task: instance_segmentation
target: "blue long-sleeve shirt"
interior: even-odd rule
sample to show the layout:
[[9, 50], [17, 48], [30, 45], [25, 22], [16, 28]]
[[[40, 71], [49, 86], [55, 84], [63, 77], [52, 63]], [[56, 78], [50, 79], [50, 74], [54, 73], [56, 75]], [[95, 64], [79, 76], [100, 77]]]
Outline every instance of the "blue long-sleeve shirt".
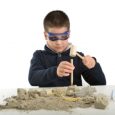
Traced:
[[[48, 87], [65, 86], [69, 86], [70, 84], [70, 77], [58, 77], [57, 74], [57, 67], [61, 61], [69, 61], [70, 63], [70, 59], [69, 52], [70, 54], [70, 49], [62, 53], [56, 53], [51, 50], [45, 45], [45, 50], [39, 50], [35, 51], [31, 60], [30, 70], [29, 71], [29, 75], [28, 80], [29, 78], [29, 83], [33, 86]], [[101, 67], [99, 63], [96, 60], [96, 64], [94, 68], [90, 69], [89, 69], [83, 64], [81, 59], [80, 58], [76, 56], [77, 57], [74, 57], [73, 61], [75, 68], [73, 73], [74, 85], [82, 86], [82, 81], [81, 77], [83, 77], [88, 84], [93, 85], [106, 85], [106, 79]], [[83, 53], [77, 52], [80, 53], [83, 57]]]

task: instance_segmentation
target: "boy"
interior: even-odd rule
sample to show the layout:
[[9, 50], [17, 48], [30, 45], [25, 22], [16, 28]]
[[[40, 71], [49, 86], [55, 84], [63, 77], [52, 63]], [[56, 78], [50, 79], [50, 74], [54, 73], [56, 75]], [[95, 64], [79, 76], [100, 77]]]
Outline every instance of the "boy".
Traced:
[[68, 86], [71, 84], [70, 81], [70, 74], [73, 72], [74, 77], [72, 78], [74, 79], [73, 84], [76, 85], [80, 86], [82, 85], [82, 81], [81, 76], [82, 75], [86, 82], [91, 85], [104, 85], [106, 84], [106, 80], [103, 72], [101, 68], [99, 63], [97, 62], [95, 58], [88, 55], [89, 56], [83, 56], [85, 55], [83, 53], [77, 52], [84, 57], [82, 61], [78, 56], [77, 56], [73, 58], [74, 62], [72, 65], [70, 62], [70, 58], [69, 53], [70, 55], [70, 49], [68, 40], [70, 35], [70, 24], [68, 16], [62, 11], [58, 10], [56, 10], [48, 13], [44, 19], [44, 30], [45, 30], [44, 34], [46, 42], [45, 49], [46, 50], [37, 50], [33, 55], [33, 57], [31, 61], [31, 64], [29, 72], [29, 81], [32, 86], [49, 87], [64, 86]]

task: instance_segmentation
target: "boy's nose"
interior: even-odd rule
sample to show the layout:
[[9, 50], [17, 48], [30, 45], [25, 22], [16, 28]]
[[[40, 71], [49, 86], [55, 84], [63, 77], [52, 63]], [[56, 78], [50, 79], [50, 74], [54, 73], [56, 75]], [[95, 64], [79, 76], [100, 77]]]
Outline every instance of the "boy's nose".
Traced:
[[62, 40], [56, 40], [56, 44], [62, 44]]

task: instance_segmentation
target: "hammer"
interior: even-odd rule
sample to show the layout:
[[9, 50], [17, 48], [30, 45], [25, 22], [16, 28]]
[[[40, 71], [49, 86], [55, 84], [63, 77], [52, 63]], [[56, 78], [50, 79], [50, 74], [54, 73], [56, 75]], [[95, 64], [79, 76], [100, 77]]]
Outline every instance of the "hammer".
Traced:
[[[82, 56], [78, 53], [77, 54], [76, 47], [74, 45], [70, 44], [70, 48], [71, 46], [70, 51], [71, 63], [72, 65], [73, 63], [73, 57], [77, 56], [76, 55], [81, 59], [83, 60], [85, 58]], [[73, 85], [73, 71], [71, 74], [71, 85]]]

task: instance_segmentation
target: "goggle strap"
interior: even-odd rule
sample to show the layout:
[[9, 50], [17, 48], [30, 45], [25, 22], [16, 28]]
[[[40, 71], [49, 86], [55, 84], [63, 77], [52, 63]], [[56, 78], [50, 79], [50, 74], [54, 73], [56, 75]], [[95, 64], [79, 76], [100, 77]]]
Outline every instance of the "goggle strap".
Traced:
[[54, 33], [48, 32], [48, 36], [56, 36], [59, 35], [57, 36], [62, 35], [68, 35], [70, 33], [67, 31], [63, 33]]

